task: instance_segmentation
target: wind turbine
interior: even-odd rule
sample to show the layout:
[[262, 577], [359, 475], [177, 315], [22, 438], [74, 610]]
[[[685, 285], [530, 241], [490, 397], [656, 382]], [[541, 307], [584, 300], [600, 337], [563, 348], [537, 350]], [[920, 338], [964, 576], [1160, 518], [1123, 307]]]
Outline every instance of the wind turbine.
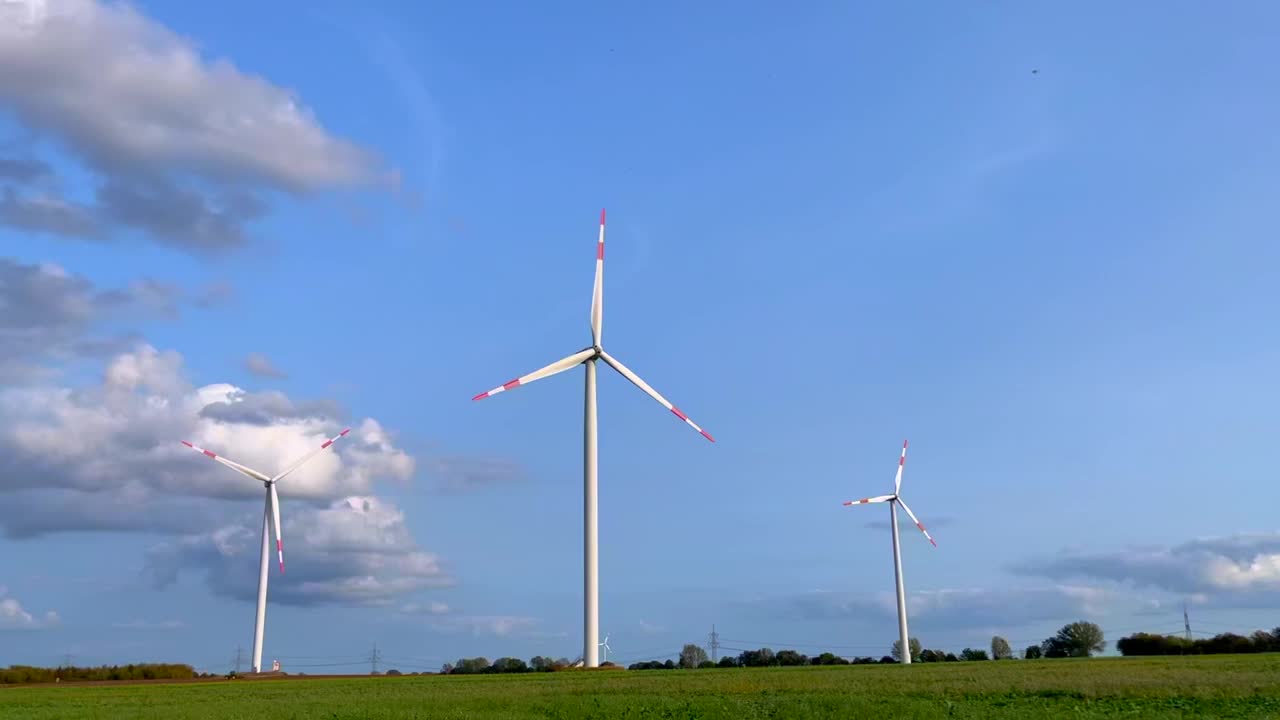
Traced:
[[679, 409], [618, 360], [607, 353], [602, 347], [603, 273], [605, 226], [605, 211], [601, 210], [590, 321], [593, 342], [591, 346], [491, 390], [474, 396], [473, 402], [561, 373], [579, 365], [585, 365], [584, 454], [584, 665], [589, 668], [598, 667], [598, 541], [597, 502], [597, 423], [596, 360], [602, 360], [628, 380], [711, 442], [715, 440]]
[[907, 624], [906, 606], [900, 549], [898, 520], [895, 505], [901, 505], [911, 519], [934, 547], [938, 546], [924, 526], [901, 498], [900, 491], [908, 441], [904, 441], [899, 463], [894, 482], [895, 489], [893, 494], [877, 496], [854, 501], [846, 501], [843, 505], [848, 506], [863, 504], [888, 502], [890, 506], [892, 539], [896, 586], [899, 628], [902, 663], [910, 665], [911, 657]]
[[607, 633], [604, 639], [599, 645], [603, 650], [603, 657], [602, 662], [607, 662], [607, 656], [611, 649], [608, 643], [609, 636]]
[[284, 572], [284, 567], [279, 502], [276, 486], [277, 482], [293, 472], [351, 431], [347, 428], [291, 464], [275, 476], [270, 476], [230, 460], [184, 440], [182, 444], [252, 479], [262, 482], [266, 490], [255, 623], [252, 664], [252, 672], [260, 672], [265, 624], [266, 600], [269, 574], [270, 544], [269, 536], [274, 532], [280, 570]]

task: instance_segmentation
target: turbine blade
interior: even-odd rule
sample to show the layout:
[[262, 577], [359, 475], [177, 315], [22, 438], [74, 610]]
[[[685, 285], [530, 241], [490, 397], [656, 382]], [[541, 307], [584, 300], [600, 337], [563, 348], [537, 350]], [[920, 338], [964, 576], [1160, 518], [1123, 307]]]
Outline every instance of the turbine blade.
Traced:
[[257, 471], [218, 455], [206, 449], [193, 445], [191, 442], [183, 440], [183, 445], [208, 457], [219, 463], [228, 467], [250, 478], [266, 482], [272, 479], [263, 473]]
[[337, 435], [328, 439], [317, 448], [311, 451], [290, 465], [284, 470], [271, 479], [273, 483], [289, 475], [308, 461], [346, 435], [350, 432], [350, 428], [346, 428]]
[[601, 209], [600, 224], [592, 302], [590, 319], [593, 338], [593, 345], [597, 346], [601, 345], [602, 332], [603, 296], [603, 273], [605, 230], [605, 210]]
[[639, 388], [674, 414], [698, 432], [708, 440], [714, 442], [713, 437], [691, 420], [688, 416], [666, 399], [643, 380], [619, 361], [602, 350], [600, 356], [608, 364]]
[[893, 495], [883, 495], [873, 497], [854, 500], [844, 502], [842, 505], [849, 506], [872, 503], [882, 503], [891, 500], [896, 496]]
[[285, 570], [283, 555], [282, 535], [280, 514], [279, 499], [275, 482], [269, 484], [270, 499], [272, 510], [272, 516], [280, 569], [282, 574]]
[[502, 385], [489, 391], [473, 396], [473, 401], [484, 399], [514, 388], [523, 385], [566, 371], [584, 362], [596, 354], [594, 348], [588, 348]]
[[895, 494], [900, 492], [900, 488], [907, 449], [907, 442], [905, 439], [903, 446], [898, 467], [895, 478]]
[[901, 498], [897, 499], [899, 505], [903, 508], [918, 528], [935, 548], [937, 544], [928, 532], [925, 527]]

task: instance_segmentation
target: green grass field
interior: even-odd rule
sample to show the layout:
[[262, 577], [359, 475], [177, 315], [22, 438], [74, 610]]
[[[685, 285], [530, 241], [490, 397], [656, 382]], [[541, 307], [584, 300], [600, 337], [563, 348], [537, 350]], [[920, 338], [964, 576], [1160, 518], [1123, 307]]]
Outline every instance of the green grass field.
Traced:
[[0, 689], [0, 718], [43, 720], [86, 718], [139, 718], [171, 720], [261, 718], [273, 719], [524, 718], [986, 718], [990, 717], [1155, 718], [1280, 718], [1280, 654], [1136, 659], [1053, 660], [875, 666], [854, 666], [684, 671], [610, 671], [512, 675], [207, 682], [190, 684], [77, 687], [17, 687]]

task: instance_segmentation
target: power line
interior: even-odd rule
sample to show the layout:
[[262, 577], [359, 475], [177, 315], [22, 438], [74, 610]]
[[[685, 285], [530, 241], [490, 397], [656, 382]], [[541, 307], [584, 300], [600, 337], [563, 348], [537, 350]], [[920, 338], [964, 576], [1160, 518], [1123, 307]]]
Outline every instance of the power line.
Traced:
[[378, 663], [381, 658], [375, 642], [374, 641], [372, 651], [369, 657], [369, 661], [371, 665], [371, 674], [376, 675], [378, 671], [377, 669]]
[[711, 652], [711, 660], [713, 663], [718, 662], [719, 638], [715, 625], [713, 623], [709, 639], [709, 644]]

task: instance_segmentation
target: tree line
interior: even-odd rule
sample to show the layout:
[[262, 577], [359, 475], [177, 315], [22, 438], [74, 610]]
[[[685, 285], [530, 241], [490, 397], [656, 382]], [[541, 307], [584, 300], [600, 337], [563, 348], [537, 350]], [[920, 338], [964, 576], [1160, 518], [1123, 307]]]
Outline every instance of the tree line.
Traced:
[[130, 664], [121, 666], [77, 667], [66, 667], [48, 668], [19, 665], [14, 665], [0, 670], [0, 684], [19, 684], [87, 681], [154, 680], [158, 679], [179, 680], [197, 678], [197, 673], [192, 666], [184, 664]]
[[[527, 662], [519, 658], [509, 657], [498, 658], [491, 663], [487, 658], [481, 657], [459, 659], [456, 663], [446, 663], [441, 670], [441, 674], [491, 674], [537, 672], [552, 672], [565, 669], [574, 664], [565, 658], [553, 658], [536, 655]], [[613, 663], [605, 662], [601, 667], [616, 667]]]
[[1139, 633], [1119, 639], [1117, 649], [1126, 656], [1183, 655], [1214, 654], [1239, 654], [1269, 652], [1280, 652], [1280, 626], [1271, 631], [1257, 630], [1248, 637], [1230, 633], [1223, 633], [1210, 638], [1189, 639], [1179, 636], [1148, 633]]
[[[632, 670], [727, 668], [738, 667], [772, 667], [899, 663], [902, 659], [901, 642], [895, 640], [890, 649], [890, 653], [878, 659], [867, 657], [847, 658], [827, 651], [811, 657], [791, 649], [776, 651], [768, 647], [744, 651], [736, 656], [726, 656], [711, 662], [703, 648], [695, 644], [685, 644], [677, 660], [636, 662], [627, 667]], [[1054, 635], [1035, 645], [1026, 648], [1022, 656], [1027, 659], [1077, 657], [1087, 657], [1106, 648], [1103, 632], [1095, 623], [1081, 621], [1066, 625]], [[923, 647], [918, 638], [909, 638], [908, 649], [912, 662], [965, 662], [1012, 659], [1015, 655], [1006, 638], [995, 636], [991, 640], [990, 653], [985, 649], [965, 648], [958, 654]]]
[[[685, 644], [677, 659], [639, 661], [626, 666], [631, 670], [657, 670], [753, 667], [778, 667], [883, 664], [898, 663], [902, 657], [901, 643], [895, 640], [886, 656], [847, 658], [827, 651], [811, 657], [790, 648], [779, 651], [764, 647], [718, 658], [713, 662], [704, 648], [695, 644]], [[1211, 638], [1188, 640], [1179, 636], [1139, 633], [1120, 639], [1115, 646], [1124, 656], [1280, 652], [1280, 626], [1271, 631], [1258, 630], [1248, 637], [1226, 633]], [[1088, 657], [1105, 649], [1106, 643], [1102, 628], [1093, 622], [1077, 621], [1063, 626], [1058, 632], [1039, 643], [1026, 647], [1020, 655], [1025, 659]], [[500, 658], [492, 662], [482, 657], [461, 659], [442, 668], [443, 674], [470, 674], [550, 672], [569, 668], [573, 663], [566, 659], [537, 656], [526, 662], [517, 658]], [[1001, 636], [994, 636], [989, 649], [965, 648], [959, 653], [924, 648], [918, 638], [910, 638], [908, 648], [913, 662], [966, 662], [1013, 659], [1015, 654], [1009, 642]], [[617, 667], [614, 663], [604, 662], [601, 667]]]

